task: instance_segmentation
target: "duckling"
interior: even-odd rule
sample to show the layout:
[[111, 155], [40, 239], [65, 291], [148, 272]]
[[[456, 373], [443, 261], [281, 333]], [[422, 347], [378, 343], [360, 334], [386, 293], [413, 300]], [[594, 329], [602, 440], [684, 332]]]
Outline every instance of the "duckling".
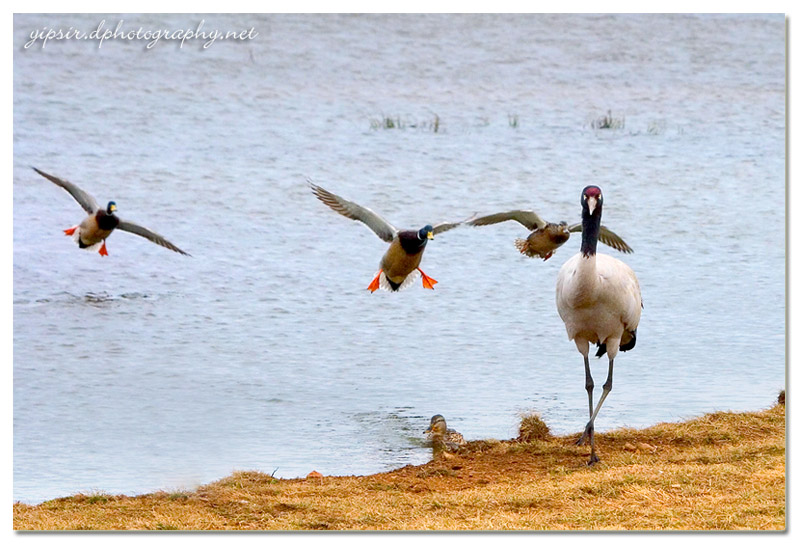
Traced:
[[[569, 239], [572, 232], [582, 232], [582, 224], [578, 223], [568, 226], [567, 222], [554, 223], [543, 221], [533, 210], [513, 210], [506, 212], [498, 213], [477, 218], [468, 222], [472, 226], [480, 226], [503, 222], [509, 220], [515, 220], [533, 232], [525, 239], [515, 239], [515, 247], [523, 254], [532, 258], [541, 258], [545, 261], [554, 255], [555, 251]], [[599, 229], [599, 240], [623, 253], [632, 253], [633, 251], [623, 239], [606, 227], [601, 225]]]
[[362, 222], [375, 232], [378, 237], [390, 244], [381, 260], [379, 270], [367, 289], [373, 293], [379, 288], [394, 292], [403, 290], [414, 283], [418, 277], [422, 277], [423, 288], [430, 289], [438, 282], [424, 273], [419, 267], [427, 242], [434, 239], [434, 235], [457, 227], [461, 222], [445, 222], [434, 225], [427, 225], [418, 230], [398, 230], [375, 212], [367, 208], [346, 200], [309, 181], [312, 191], [319, 200], [335, 211], [348, 218]]
[[141, 236], [159, 245], [184, 255], [190, 255], [173, 244], [160, 235], [144, 227], [130, 221], [123, 220], [114, 214], [117, 209], [115, 201], [109, 201], [105, 208], [100, 207], [94, 197], [74, 184], [51, 175], [33, 167], [36, 172], [67, 191], [84, 209], [89, 214], [80, 224], [64, 230], [65, 235], [72, 236], [81, 249], [92, 250], [101, 245], [98, 252], [101, 256], [108, 256], [105, 239], [117, 228]]
[[424, 432], [433, 443], [435, 448], [443, 448], [449, 451], [455, 451], [461, 446], [466, 445], [466, 442], [461, 434], [453, 429], [449, 429], [443, 416], [439, 414], [432, 416], [429, 427]]

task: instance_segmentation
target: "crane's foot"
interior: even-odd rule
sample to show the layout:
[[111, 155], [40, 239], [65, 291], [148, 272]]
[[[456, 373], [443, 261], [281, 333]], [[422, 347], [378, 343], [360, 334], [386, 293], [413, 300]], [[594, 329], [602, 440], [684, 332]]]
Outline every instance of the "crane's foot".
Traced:
[[587, 465], [591, 467], [592, 466], [596, 463], [600, 461], [600, 460], [594, 452], [592, 452], [590, 456], [590, 458]]
[[586, 426], [584, 431], [582, 435], [575, 444], [578, 445], [583, 445], [587, 439], [591, 441], [593, 436], [594, 428], [593, 422], [590, 421]]

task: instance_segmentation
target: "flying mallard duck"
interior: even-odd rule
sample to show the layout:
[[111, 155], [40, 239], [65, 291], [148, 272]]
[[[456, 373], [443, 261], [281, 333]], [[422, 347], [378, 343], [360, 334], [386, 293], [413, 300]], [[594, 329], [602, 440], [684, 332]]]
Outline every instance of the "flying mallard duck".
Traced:
[[99, 249], [100, 256], [108, 256], [105, 240], [116, 228], [141, 236], [159, 245], [184, 255], [188, 254], [161, 236], [135, 223], [121, 219], [114, 214], [117, 208], [115, 201], [110, 201], [105, 208], [100, 207], [94, 197], [74, 184], [51, 175], [33, 167], [36, 172], [69, 192], [72, 196], [84, 209], [89, 214], [80, 224], [64, 230], [65, 235], [72, 236], [81, 249], [92, 250], [102, 243]]
[[[513, 210], [505, 212], [484, 216], [468, 222], [472, 226], [480, 226], [498, 223], [509, 220], [515, 220], [533, 232], [525, 239], [515, 239], [515, 247], [523, 254], [533, 258], [539, 257], [546, 261], [554, 254], [556, 249], [562, 245], [569, 239], [572, 232], [579, 232], [583, 229], [581, 222], [568, 226], [567, 222], [553, 223], [543, 221], [533, 210]], [[632, 253], [633, 251], [618, 235], [601, 225], [599, 229], [599, 240], [615, 249], [624, 253]]]
[[439, 414], [432, 417], [428, 428], [423, 433], [427, 434], [429, 439], [433, 441], [435, 449], [444, 447], [448, 450], [457, 450], [459, 446], [466, 445], [466, 442], [461, 434], [453, 429], [449, 429], [443, 416]]
[[424, 273], [419, 267], [428, 240], [432, 240], [434, 236], [458, 226], [461, 222], [447, 223], [440, 223], [434, 226], [427, 225], [417, 231], [411, 230], [399, 231], [376, 213], [369, 209], [344, 199], [308, 181], [312, 190], [318, 199], [335, 211], [348, 218], [362, 222], [375, 232], [381, 239], [391, 244], [381, 260], [379, 271], [367, 289], [374, 293], [379, 287], [388, 291], [399, 291], [411, 285], [421, 275], [424, 288], [431, 289], [438, 282]]

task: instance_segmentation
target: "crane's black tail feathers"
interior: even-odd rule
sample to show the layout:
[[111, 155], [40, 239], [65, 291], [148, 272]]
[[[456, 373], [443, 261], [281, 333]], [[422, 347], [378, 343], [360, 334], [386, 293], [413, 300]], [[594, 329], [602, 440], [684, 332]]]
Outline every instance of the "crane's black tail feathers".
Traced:
[[[636, 337], [637, 331], [636, 329], [630, 332], [631, 338], [627, 343], [620, 345], [620, 351], [627, 351], [633, 349], [636, 343]], [[598, 349], [596, 353], [596, 357], [600, 357], [606, 353], [606, 344], [601, 342], [598, 346]]]
[[632, 349], [635, 347], [637, 336], [637, 330], [635, 329], [630, 332], [631, 337], [630, 341], [620, 346], [620, 351], [627, 351]]

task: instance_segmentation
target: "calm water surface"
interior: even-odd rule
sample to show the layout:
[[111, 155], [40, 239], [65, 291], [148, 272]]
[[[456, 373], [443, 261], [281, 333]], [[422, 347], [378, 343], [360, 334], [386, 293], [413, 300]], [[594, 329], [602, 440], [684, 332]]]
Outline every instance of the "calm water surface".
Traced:
[[[784, 16], [204, 16], [206, 29], [259, 31], [249, 42], [145, 46], [141, 43], [64, 41], [23, 49], [31, 31], [48, 25], [92, 31], [102, 16], [15, 16], [14, 87], [14, 500], [32, 503], [80, 492], [134, 493], [191, 488], [241, 470], [258, 470], [288, 479], [316, 470], [331, 475], [364, 474], [425, 462], [431, 454], [422, 434], [432, 414], [441, 413], [469, 439], [514, 437], [520, 411], [537, 410], [556, 434], [580, 431], [586, 416], [582, 361], [555, 309], [554, 286], [559, 267], [580, 247], [576, 236], [545, 263], [523, 258], [512, 245], [526, 230], [516, 224], [452, 230], [436, 238], [425, 253], [424, 270], [439, 281], [433, 293], [418, 285], [399, 294], [366, 292], [386, 245], [367, 229], [332, 212], [309, 193], [306, 178], [375, 210], [403, 229], [513, 208], [533, 208], [550, 221], [579, 221], [581, 188], [595, 182], [605, 193], [604, 221], [636, 250], [623, 258], [639, 276], [645, 305], [636, 349], [619, 357], [613, 390], [596, 422], [599, 430], [685, 419], [711, 411], [768, 408], [785, 382], [785, 67]], [[107, 258], [80, 250], [60, 231], [78, 222], [83, 212], [67, 193], [33, 173], [32, 165], [78, 183], [101, 201], [116, 200], [120, 215], [153, 228], [194, 256], [185, 258], [125, 232], [111, 235]], [[203, 16], [125, 16], [125, 28], [194, 28]], [[608, 110], [625, 125], [613, 131], [591, 128]], [[595, 380], [605, 380], [606, 359], [594, 364]], [[399, 120], [400, 128], [383, 129], [384, 116]]]

